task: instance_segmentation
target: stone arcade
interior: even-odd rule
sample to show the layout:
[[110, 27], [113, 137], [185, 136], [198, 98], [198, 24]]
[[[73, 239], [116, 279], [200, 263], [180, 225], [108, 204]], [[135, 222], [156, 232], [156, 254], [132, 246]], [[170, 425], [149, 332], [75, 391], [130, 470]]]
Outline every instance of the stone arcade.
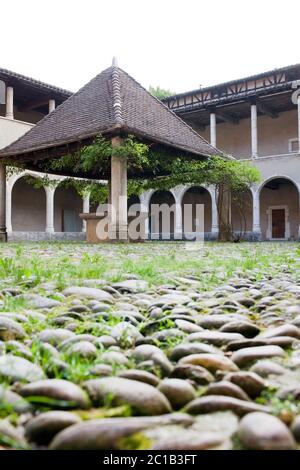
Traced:
[[[163, 102], [214, 146], [237, 158], [249, 161], [261, 170], [262, 182], [252, 188], [245, 200], [245, 236], [249, 239], [274, 240], [294, 240], [299, 238], [299, 202], [300, 180], [299, 142], [300, 124], [300, 65], [294, 65], [246, 78], [169, 97]], [[28, 173], [37, 178], [40, 174], [32, 169], [6, 178], [6, 185], [0, 184], [1, 213], [6, 212], [6, 221], [1, 221], [1, 230], [9, 240], [24, 239], [57, 239], [66, 238], [81, 239], [85, 237], [86, 223], [79, 218], [79, 213], [93, 212], [87, 196], [83, 201], [71, 188], [61, 187], [34, 189], [28, 184], [24, 176]], [[71, 96], [69, 92], [5, 70], [0, 69], [0, 147], [5, 148], [34, 126], [40, 119]], [[142, 212], [148, 212], [151, 204], [158, 203], [176, 204], [176, 212], [171, 227], [171, 234], [182, 234], [183, 204], [205, 204], [205, 235], [207, 239], [215, 239], [218, 233], [218, 221], [214, 187], [185, 187], [181, 186], [168, 191], [148, 191], [139, 197]], [[231, 208], [232, 220], [236, 232], [241, 231], [241, 222], [234, 207]], [[151, 234], [151, 225], [145, 220], [145, 232], [148, 237], [161, 234], [162, 226], [157, 227], [158, 234]], [[0, 177], [3, 184], [6, 175], [1, 167]], [[49, 176], [57, 181], [64, 180], [64, 176]]]

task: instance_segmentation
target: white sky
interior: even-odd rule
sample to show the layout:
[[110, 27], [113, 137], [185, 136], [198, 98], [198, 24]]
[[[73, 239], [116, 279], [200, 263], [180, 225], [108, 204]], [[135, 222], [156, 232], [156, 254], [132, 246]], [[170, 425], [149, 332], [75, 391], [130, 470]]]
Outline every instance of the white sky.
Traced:
[[117, 56], [120, 67], [129, 73], [146, 88], [157, 85], [175, 92], [180, 92], [237, 78], [300, 62], [299, 24], [300, 4], [299, 0], [247, 0], [120, 0], [0, 0], [0, 33], [1, 43], [0, 66], [70, 90], [75, 91], [104, 69], [111, 65], [112, 57]]

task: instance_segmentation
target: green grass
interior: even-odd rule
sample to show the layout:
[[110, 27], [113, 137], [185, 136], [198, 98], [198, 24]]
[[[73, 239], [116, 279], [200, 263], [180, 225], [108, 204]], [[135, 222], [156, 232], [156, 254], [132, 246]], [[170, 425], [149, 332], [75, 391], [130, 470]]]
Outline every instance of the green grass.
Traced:
[[[259, 280], [267, 273], [271, 275], [279, 272], [283, 264], [288, 269], [299, 268], [300, 250], [298, 243], [244, 243], [238, 244], [206, 243], [196, 251], [186, 250], [186, 244], [179, 242], [172, 243], [160, 242], [148, 242], [150, 243], [125, 245], [119, 244], [88, 245], [83, 243], [30, 243], [1, 245], [0, 250], [0, 287], [16, 285], [24, 290], [31, 289], [39, 290], [39, 286], [42, 282], [55, 281], [59, 291], [69, 284], [81, 284], [81, 280], [92, 279], [105, 279], [112, 283], [133, 275], [147, 281], [153, 286], [170, 282], [173, 276], [185, 276], [192, 275], [198, 277], [200, 286], [204, 289], [209, 289], [221, 282], [225, 282], [238, 272], [241, 276], [250, 274], [255, 279]], [[14, 305], [14, 298], [5, 299], [5, 311], [9, 306], [14, 310], [20, 305]]]

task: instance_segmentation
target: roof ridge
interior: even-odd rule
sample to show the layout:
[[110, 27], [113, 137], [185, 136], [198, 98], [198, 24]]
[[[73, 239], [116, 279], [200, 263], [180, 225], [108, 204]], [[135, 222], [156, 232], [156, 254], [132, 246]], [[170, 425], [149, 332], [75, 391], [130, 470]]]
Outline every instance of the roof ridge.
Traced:
[[203, 143], [208, 145], [217, 151], [217, 153], [221, 153], [220, 150], [214, 147], [202, 136], [185, 121], [179, 116], [163, 102], [151, 93], [140, 83], [134, 78], [128, 74], [125, 70], [119, 68], [119, 70], [127, 76], [131, 80], [135, 82], [137, 86], [138, 86], [144, 90], [149, 96], [161, 106], [170, 114], [174, 117], [176, 118], [187, 128], [195, 135], [203, 141]]
[[115, 120], [117, 125], [123, 125], [124, 121], [122, 113], [121, 87], [120, 81], [119, 70], [117, 66], [113, 64], [112, 69], [112, 89], [113, 107], [113, 111]]

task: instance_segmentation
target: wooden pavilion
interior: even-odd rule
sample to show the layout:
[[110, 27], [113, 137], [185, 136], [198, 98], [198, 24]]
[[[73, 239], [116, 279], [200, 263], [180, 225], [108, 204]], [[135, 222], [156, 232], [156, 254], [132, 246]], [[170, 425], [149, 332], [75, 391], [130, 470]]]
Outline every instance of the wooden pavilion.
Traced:
[[[0, 240], [6, 240], [5, 214], [5, 184], [6, 178], [5, 163], [9, 162], [23, 165], [29, 169], [47, 172], [44, 168], [46, 162], [76, 151], [92, 142], [98, 134], [111, 140], [113, 148], [118, 146], [127, 135], [134, 135], [141, 141], [152, 145], [152, 148], [161, 148], [175, 156], [179, 154], [188, 158], [204, 158], [220, 152], [213, 147], [165, 105], [153, 96], [118, 66], [114, 59], [113, 65], [98, 75], [76, 93], [71, 96], [23, 136], [0, 152]], [[110, 219], [110, 230], [117, 234], [117, 239], [127, 239], [127, 204], [120, 203], [120, 200], [127, 200], [127, 177], [140, 176], [154, 176], [142, 172], [138, 175], [128, 168], [126, 158], [113, 154], [109, 171], [104, 171], [100, 174], [81, 175], [70, 170], [68, 176], [75, 177], [82, 176], [94, 179], [103, 179], [110, 180], [110, 200], [113, 207], [115, 216]]]

